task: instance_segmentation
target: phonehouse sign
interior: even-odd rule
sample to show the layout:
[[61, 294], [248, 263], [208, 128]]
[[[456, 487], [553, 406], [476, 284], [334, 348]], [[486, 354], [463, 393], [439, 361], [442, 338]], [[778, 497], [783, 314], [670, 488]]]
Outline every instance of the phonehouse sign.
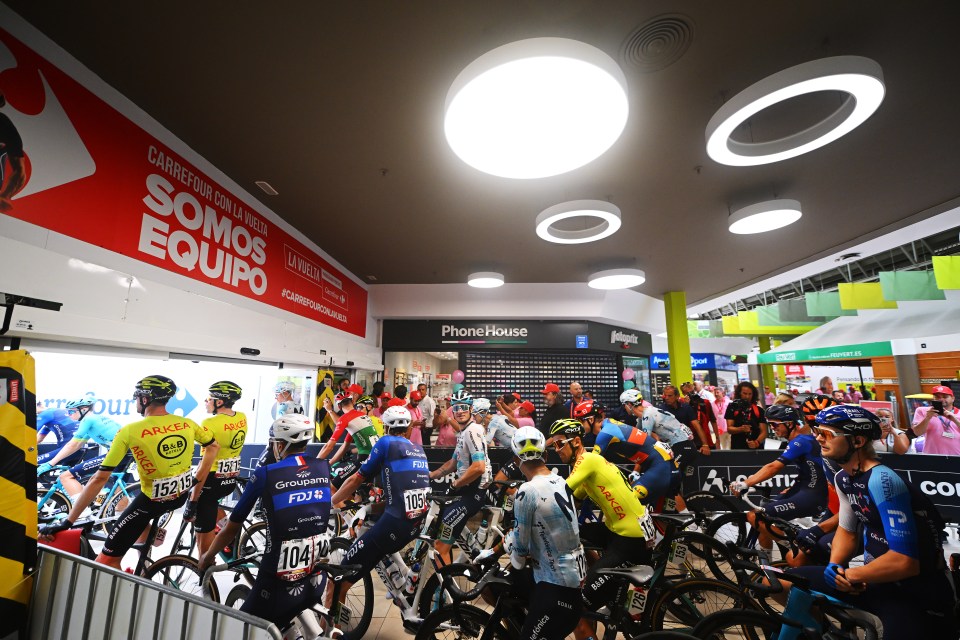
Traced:
[[0, 28], [0, 72], [6, 105], [0, 112], [0, 134], [8, 156], [3, 171], [3, 189], [22, 182], [17, 192], [0, 204], [5, 214], [167, 271], [364, 338], [366, 327], [367, 292], [312, 249], [293, 237], [257, 208], [218, 182], [4, 30]]

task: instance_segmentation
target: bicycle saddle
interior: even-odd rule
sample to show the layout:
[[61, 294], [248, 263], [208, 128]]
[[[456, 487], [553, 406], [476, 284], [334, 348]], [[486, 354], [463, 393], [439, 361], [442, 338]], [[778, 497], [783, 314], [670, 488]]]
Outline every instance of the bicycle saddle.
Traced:
[[461, 496], [454, 495], [436, 494], [431, 494], [429, 499], [442, 505], [449, 503], [456, 500], [460, 500]]
[[651, 516], [656, 520], [674, 525], [679, 528], [684, 528], [696, 520], [695, 514], [654, 514]]
[[338, 581], [344, 577], [358, 572], [362, 570], [362, 566], [353, 564], [349, 565], [342, 565], [330, 563], [318, 562], [314, 568], [315, 570], [319, 569], [327, 573], [331, 580]]
[[652, 567], [645, 565], [638, 565], [633, 567], [621, 568], [603, 568], [596, 571], [596, 575], [607, 575], [623, 577], [636, 586], [641, 587], [645, 585], [654, 576], [654, 571]]

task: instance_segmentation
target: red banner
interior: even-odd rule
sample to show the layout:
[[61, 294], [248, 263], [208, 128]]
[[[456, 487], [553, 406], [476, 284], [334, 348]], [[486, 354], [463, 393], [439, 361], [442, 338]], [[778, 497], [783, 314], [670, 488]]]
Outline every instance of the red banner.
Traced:
[[[92, 93], [7, 33], [0, 29], [0, 89], [6, 102], [0, 109], [0, 212], [175, 273], [363, 337], [366, 326], [367, 292], [317, 254]], [[241, 135], [254, 135], [262, 129], [252, 128]]]
[[790, 376], [805, 377], [804, 365], [785, 365], [785, 375]]

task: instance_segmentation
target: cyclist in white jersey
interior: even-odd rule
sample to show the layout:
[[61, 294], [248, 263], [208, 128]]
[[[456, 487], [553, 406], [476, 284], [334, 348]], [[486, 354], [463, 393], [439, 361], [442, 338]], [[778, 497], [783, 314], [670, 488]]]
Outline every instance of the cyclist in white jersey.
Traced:
[[[489, 447], [495, 440], [497, 445], [504, 447], [508, 447], [512, 445], [512, 440], [517, 428], [503, 413], [496, 413], [490, 417], [486, 424], [486, 441]], [[474, 413], [478, 412], [477, 403], [480, 399], [474, 405]], [[489, 412], [489, 401], [487, 401], [487, 409]], [[481, 411], [484, 405], [481, 403]]]

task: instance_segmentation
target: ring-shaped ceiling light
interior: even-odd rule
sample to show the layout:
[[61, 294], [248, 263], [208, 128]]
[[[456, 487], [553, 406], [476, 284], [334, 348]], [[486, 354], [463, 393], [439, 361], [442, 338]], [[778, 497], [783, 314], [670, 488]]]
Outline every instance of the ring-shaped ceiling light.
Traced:
[[495, 288], [504, 285], [504, 275], [494, 272], [478, 272], [470, 275], [467, 282], [469, 286], [480, 288]]
[[[841, 56], [817, 60], [798, 65], [769, 76], [744, 90], [723, 105], [710, 120], [706, 128], [707, 153], [717, 163], [734, 166], [750, 166], [771, 163], [795, 157], [819, 148], [841, 137], [861, 124], [874, 113], [881, 103], [885, 94], [882, 71], [877, 63], [867, 58], [854, 56]], [[802, 95], [820, 91], [838, 91], [848, 94], [842, 105], [833, 113], [818, 123], [804, 130], [780, 139], [755, 143], [738, 142], [730, 139], [731, 134], [744, 122], [761, 111], [777, 103]]]
[[575, 40], [548, 37], [523, 40], [498, 47], [473, 61], [455, 79], [446, 97], [444, 131], [452, 150], [467, 164], [485, 173], [507, 178], [528, 179], [559, 175], [583, 166], [600, 156], [614, 144], [624, 129], [629, 111], [624, 73], [612, 58], [595, 47]]
[[630, 288], [641, 285], [645, 282], [645, 274], [643, 270], [623, 268], [621, 269], [614, 269], [597, 272], [591, 275], [588, 284], [591, 288], [609, 290]]
[[780, 199], [753, 204], [733, 212], [729, 217], [729, 231], [735, 234], [753, 234], [766, 232], [788, 226], [802, 217], [801, 207], [799, 201], [788, 199]]
[[[547, 241], [563, 244], [578, 244], [599, 240], [615, 233], [621, 227], [621, 213], [619, 208], [609, 202], [596, 200], [576, 200], [562, 203], [552, 206], [538, 215], [536, 219], [536, 232], [538, 236]], [[551, 225], [570, 218], [591, 218], [599, 220], [598, 224], [579, 230], [570, 230], [555, 228]]]

